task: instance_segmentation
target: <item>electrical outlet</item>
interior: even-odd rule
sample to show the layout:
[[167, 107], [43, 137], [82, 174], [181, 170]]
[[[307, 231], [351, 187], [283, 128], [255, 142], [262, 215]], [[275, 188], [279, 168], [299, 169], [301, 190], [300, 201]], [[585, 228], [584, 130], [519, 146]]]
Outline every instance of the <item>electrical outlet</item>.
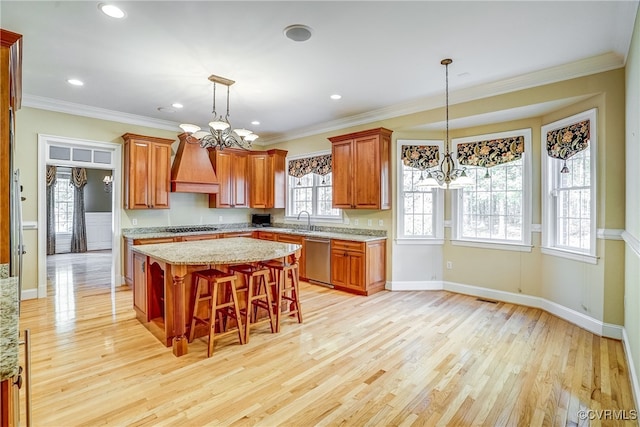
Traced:
[[137, 225], [137, 219], [133, 218], [135, 219], [132, 219], [132, 225], [135, 225], [133, 226]]
[[383, 226], [384, 224], [384, 222], [381, 218], [378, 222], [378, 226]]
[[370, 228], [372, 225], [372, 221], [370, 218], [367, 223], [367, 224]]
[[224, 216], [220, 215], [218, 217], [218, 221], [220, 224], [223, 220], [223, 217]]
[[450, 270], [453, 269], [453, 262], [449, 261], [447, 261], [446, 266], [446, 268]]
[[357, 219], [354, 220], [354, 225], [358, 225], [359, 224], [359, 220]]
[[350, 223], [350, 220], [347, 218], [344, 219], [344, 224], [347, 225], [351, 224]]

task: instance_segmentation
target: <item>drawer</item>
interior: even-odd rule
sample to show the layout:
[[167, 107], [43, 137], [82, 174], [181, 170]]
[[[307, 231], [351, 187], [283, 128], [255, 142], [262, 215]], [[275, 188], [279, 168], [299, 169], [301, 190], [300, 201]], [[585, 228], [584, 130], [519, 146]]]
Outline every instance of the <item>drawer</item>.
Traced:
[[133, 244], [136, 245], [150, 244], [161, 243], [172, 243], [176, 241], [175, 238], [171, 237], [166, 237], [168, 238], [151, 238], [133, 239]]
[[366, 242], [358, 242], [341, 240], [337, 240], [333, 239], [331, 245], [332, 250], [339, 250], [350, 251], [365, 252]]
[[207, 234], [203, 235], [198, 235], [182, 236], [179, 241], [196, 241], [205, 240], [218, 239], [218, 235], [216, 234]]
[[302, 245], [304, 241], [304, 237], [302, 236], [295, 236], [283, 234], [277, 234], [276, 237], [278, 242], [289, 243], [299, 244]]
[[258, 239], [265, 240], [275, 241], [276, 239], [276, 234], [272, 232], [268, 232], [261, 231], [257, 232], [258, 238]]
[[243, 237], [253, 237], [253, 232], [249, 231], [250, 232], [234, 232], [226, 233], [222, 234], [221, 238]]

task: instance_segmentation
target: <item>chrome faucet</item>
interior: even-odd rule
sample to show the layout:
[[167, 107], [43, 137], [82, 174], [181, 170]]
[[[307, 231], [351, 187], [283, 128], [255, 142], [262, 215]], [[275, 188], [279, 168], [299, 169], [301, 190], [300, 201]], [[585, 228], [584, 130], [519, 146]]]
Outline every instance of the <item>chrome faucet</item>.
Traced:
[[307, 214], [307, 230], [310, 231], [311, 231], [310, 214], [308, 211], [304, 210], [300, 211], [297, 217], [298, 221], [299, 220], [302, 214], [305, 213]]

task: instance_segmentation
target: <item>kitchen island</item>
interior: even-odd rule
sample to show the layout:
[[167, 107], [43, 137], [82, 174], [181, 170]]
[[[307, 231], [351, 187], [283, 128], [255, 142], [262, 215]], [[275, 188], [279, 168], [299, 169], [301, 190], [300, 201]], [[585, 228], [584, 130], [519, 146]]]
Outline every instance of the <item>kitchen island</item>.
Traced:
[[211, 268], [216, 268], [224, 271], [229, 265], [249, 263], [289, 257], [295, 262], [300, 245], [241, 237], [233, 238], [142, 245], [134, 246], [134, 307], [138, 319], [167, 346], [172, 346], [174, 355], [179, 356], [187, 353], [186, 325], [190, 319], [192, 303], [192, 284], [191, 274], [196, 271]]

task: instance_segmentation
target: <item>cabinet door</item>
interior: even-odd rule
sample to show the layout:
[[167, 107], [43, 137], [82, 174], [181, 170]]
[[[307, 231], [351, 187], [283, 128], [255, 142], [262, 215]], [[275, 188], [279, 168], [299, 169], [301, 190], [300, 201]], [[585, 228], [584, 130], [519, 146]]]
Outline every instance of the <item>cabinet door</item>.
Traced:
[[348, 257], [347, 253], [343, 250], [339, 249], [331, 249], [331, 283], [335, 286], [347, 286], [348, 268]]
[[151, 156], [151, 144], [146, 142], [132, 141], [129, 145], [129, 168], [128, 209], [146, 209], [150, 207], [149, 181], [151, 174], [150, 170], [151, 168], [150, 162]]
[[233, 180], [231, 184], [233, 196], [233, 207], [248, 207], [247, 187], [248, 169], [248, 156], [240, 154], [234, 154], [232, 157], [232, 172]]
[[151, 208], [169, 208], [170, 176], [171, 165], [170, 161], [171, 157], [171, 146], [164, 144], [151, 144], [151, 168], [150, 172], [151, 177], [149, 183], [152, 192], [151, 203]]
[[134, 307], [139, 314], [147, 320], [147, 287], [146, 264], [146, 256], [136, 253], [133, 260], [134, 278], [133, 295]]
[[358, 252], [348, 252], [347, 259], [348, 267], [347, 272], [348, 270], [345, 286], [352, 289], [362, 291], [366, 290], [365, 275], [365, 258], [364, 253]]
[[132, 286], [133, 284], [133, 252], [131, 249], [133, 243], [132, 239], [125, 238], [124, 240], [125, 246], [124, 244], [125, 252], [124, 259], [125, 281], [127, 285]]
[[332, 208], [348, 209], [353, 207], [352, 196], [353, 186], [353, 182], [351, 170], [352, 158], [352, 140], [334, 143], [332, 145]]
[[255, 208], [269, 208], [268, 203], [269, 197], [268, 190], [267, 175], [269, 168], [268, 162], [269, 158], [267, 154], [255, 154], [250, 156], [250, 207]]
[[353, 149], [354, 163], [353, 176], [354, 186], [353, 203], [355, 208], [376, 209], [380, 209], [380, 179], [379, 136], [368, 136], [355, 139]]
[[219, 183], [219, 193], [209, 195], [209, 206], [217, 208], [232, 208], [234, 203], [233, 196], [234, 190], [233, 183], [232, 169], [233, 153], [217, 150], [212, 155], [214, 160], [215, 170]]

